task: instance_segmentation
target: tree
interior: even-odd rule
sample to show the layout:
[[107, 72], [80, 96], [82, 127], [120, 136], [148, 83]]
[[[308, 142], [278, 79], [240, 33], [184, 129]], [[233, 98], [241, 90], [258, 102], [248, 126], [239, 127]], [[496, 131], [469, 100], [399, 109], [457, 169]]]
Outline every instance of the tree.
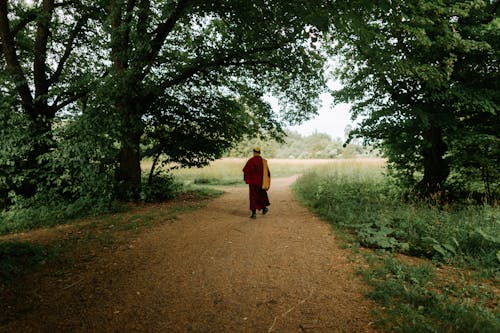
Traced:
[[[161, 2], [113, 0], [106, 9], [110, 24], [109, 28], [112, 65], [105, 89], [111, 92], [112, 105], [120, 122], [121, 136], [116, 180], [122, 197], [138, 198], [140, 187], [141, 140], [146, 133], [150, 144], [156, 146], [147, 152], [155, 155], [164, 154], [166, 162], [191, 155], [194, 164], [197, 156], [204, 155], [199, 148], [182, 152], [181, 147], [187, 148], [186, 141], [189, 134], [213, 143], [209, 138], [220, 135], [225, 126], [212, 126], [216, 120], [227, 122], [227, 114], [233, 114], [238, 126], [227, 127], [223, 137], [227, 144], [215, 144], [216, 151], [205, 155], [203, 161], [216, 156], [245, 134], [263, 130], [278, 134], [280, 128], [263, 99], [266, 93], [272, 93], [282, 98], [288, 120], [299, 120], [314, 112], [316, 100], [324, 84], [322, 76], [323, 57], [310, 46], [308, 26], [325, 19], [317, 13], [324, 10], [320, 1], [285, 2], [281, 1], [205, 1], [185, 0]], [[240, 121], [246, 118], [246, 127]]]
[[[471, 183], [471, 180], [482, 180], [485, 196], [483, 200], [493, 202], [497, 196], [500, 177], [500, 146], [499, 142], [500, 124], [498, 113], [500, 82], [500, 21], [498, 14], [500, 7], [500, 2], [488, 2], [486, 7], [471, 8], [471, 14], [459, 19], [456, 29], [465, 39], [481, 41], [483, 45], [470, 45], [466, 52], [458, 53], [454, 71], [452, 75], [453, 83], [450, 93], [450, 98], [457, 116], [460, 120], [460, 126], [449, 132], [449, 156], [457, 178], [462, 183]], [[468, 185], [468, 189], [473, 191], [475, 187]]]
[[[366, 140], [380, 144], [389, 158], [389, 162], [395, 171], [426, 197], [442, 190], [453, 166], [449, 154], [451, 145], [463, 153], [456, 140], [460, 138], [460, 131], [467, 123], [478, 130], [485, 124], [486, 118], [496, 117], [495, 113], [498, 108], [498, 94], [493, 93], [498, 87], [498, 45], [494, 40], [498, 35], [498, 30], [485, 34], [479, 33], [488, 24], [491, 30], [498, 26], [496, 15], [498, 1], [448, 1], [440, 2], [421, 0], [408, 1], [381, 1], [355, 2], [341, 9], [342, 14], [336, 17], [334, 36], [339, 40], [333, 47], [334, 52], [346, 60], [345, 66], [337, 72], [346, 87], [334, 93], [338, 101], [355, 101], [354, 114], [364, 119], [359, 127], [351, 135], [363, 135]], [[468, 75], [473, 68], [481, 69], [470, 83]], [[488, 59], [485, 64], [478, 63], [479, 55]], [[469, 121], [470, 116], [479, 121], [476, 126]], [[470, 94], [477, 96], [479, 100], [469, 99]]]
[[91, 64], [92, 54], [82, 46], [86, 41], [86, 29], [93, 14], [85, 2], [65, 2], [59, 3], [54, 0], [37, 1], [32, 7], [23, 1], [0, 1], [0, 64], [2, 68], [2, 80], [0, 84], [2, 95], [1, 114], [2, 128], [0, 163], [1, 177], [5, 187], [27, 197], [33, 196], [37, 191], [38, 183], [44, 180], [44, 171], [47, 171], [43, 156], [48, 154], [57, 146], [52, 132], [55, 119], [89, 91], [90, 79], [93, 70], [84, 64]]
[[[140, 159], [150, 156], [161, 162], [177, 162], [183, 165], [202, 165], [215, 158], [244, 136], [264, 132], [272, 136], [282, 135], [281, 121], [298, 121], [314, 113], [316, 101], [323, 88], [322, 67], [325, 58], [310, 45], [319, 35], [318, 28], [327, 27], [323, 1], [302, 1], [295, 3], [276, 1], [247, 2], [238, 0], [226, 1], [171, 0], [159, 2], [146, 0], [72, 1], [40, 0], [28, 4], [24, 1], [1, 1], [0, 6], [0, 46], [1, 85], [1, 155], [0, 193], [5, 198], [9, 192], [28, 197], [34, 196], [44, 183], [47, 188], [59, 186], [65, 195], [78, 195], [64, 186], [82, 189], [96, 183], [90, 178], [77, 185], [73, 180], [77, 173], [95, 177], [95, 170], [108, 170], [110, 166], [115, 167], [116, 190], [122, 199], [138, 199], [141, 183]], [[281, 118], [274, 114], [264, 97], [271, 93], [281, 98], [283, 110]], [[113, 156], [116, 145], [119, 152]]]

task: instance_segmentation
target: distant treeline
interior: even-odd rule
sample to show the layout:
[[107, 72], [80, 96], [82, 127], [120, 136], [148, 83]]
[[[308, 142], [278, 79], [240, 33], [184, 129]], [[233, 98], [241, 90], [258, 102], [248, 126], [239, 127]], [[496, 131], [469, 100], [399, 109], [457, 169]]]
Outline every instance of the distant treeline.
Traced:
[[253, 147], [258, 146], [262, 148], [263, 154], [266, 158], [287, 158], [310, 159], [349, 158], [360, 157], [379, 156], [378, 151], [369, 146], [365, 146], [356, 142], [352, 142], [347, 144], [339, 138], [332, 139], [328, 134], [320, 133], [314, 133], [307, 136], [303, 136], [296, 132], [292, 131], [286, 131], [285, 142], [281, 143], [275, 140], [249, 139], [243, 141], [239, 144], [226, 155], [229, 157], [246, 157], [251, 154]]

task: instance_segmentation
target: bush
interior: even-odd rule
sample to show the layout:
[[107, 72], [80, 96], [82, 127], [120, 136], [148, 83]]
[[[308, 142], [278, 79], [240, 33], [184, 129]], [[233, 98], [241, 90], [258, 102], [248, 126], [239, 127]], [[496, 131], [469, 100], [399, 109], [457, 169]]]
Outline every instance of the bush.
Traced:
[[178, 182], [174, 177], [174, 176], [166, 172], [162, 172], [152, 178], [150, 182], [143, 177], [143, 184], [142, 188], [141, 199], [146, 202], [158, 202], [168, 200], [174, 198], [182, 189], [182, 183]]
[[71, 219], [107, 212], [113, 212], [122, 209], [121, 205], [115, 201], [109, 200], [105, 198], [85, 196], [72, 201], [51, 192], [52, 195], [44, 194], [43, 196], [39, 194], [32, 198], [27, 199], [19, 197], [14, 199], [14, 204], [10, 206], [7, 210], [0, 212], [0, 234], [23, 231], [42, 227], [46, 227], [64, 223]]

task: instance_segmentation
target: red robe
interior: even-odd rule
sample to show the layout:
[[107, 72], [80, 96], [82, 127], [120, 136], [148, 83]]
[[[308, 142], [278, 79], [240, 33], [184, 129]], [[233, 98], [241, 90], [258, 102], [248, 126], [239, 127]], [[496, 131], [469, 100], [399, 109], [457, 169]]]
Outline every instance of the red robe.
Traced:
[[266, 191], [262, 189], [263, 177], [263, 159], [259, 156], [254, 156], [248, 160], [246, 164], [243, 169], [245, 182], [249, 184], [249, 188], [250, 210], [260, 210], [270, 205], [267, 193]]

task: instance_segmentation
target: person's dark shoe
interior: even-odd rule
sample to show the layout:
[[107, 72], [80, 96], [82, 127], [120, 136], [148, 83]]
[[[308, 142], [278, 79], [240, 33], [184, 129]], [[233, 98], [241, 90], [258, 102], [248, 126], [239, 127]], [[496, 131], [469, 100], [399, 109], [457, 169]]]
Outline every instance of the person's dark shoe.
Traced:
[[253, 214], [249, 217], [252, 219], [256, 219], [256, 213], [251, 213]]
[[264, 209], [263, 207], [262, 214], [265, 215], [269, 210], [266, 206]]

